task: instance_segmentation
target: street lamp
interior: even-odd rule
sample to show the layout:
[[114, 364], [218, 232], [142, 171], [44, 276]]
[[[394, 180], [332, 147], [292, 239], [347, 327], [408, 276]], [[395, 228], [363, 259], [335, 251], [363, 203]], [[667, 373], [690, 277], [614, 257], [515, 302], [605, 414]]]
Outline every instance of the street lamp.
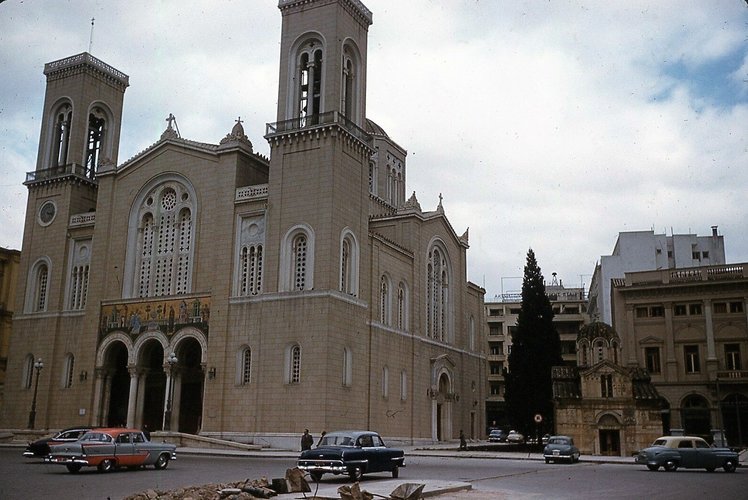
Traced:
[[169, 366], [169, 384], [167, 396], [166, 409], [164, 417], [164, 425], [163, 427], [165, 431], [169, 431], [171, 426], [172, 406], [174, 382], [173, 376], [174, 368], [178, 361], [178, 359], [175, 353], [171, 352], [167, 359], [167, 362]]
[[33, 397], [32, 404], [29, 416], [28, 425], [28, 429], [33, 429], [35, 424], [36, 409], [36, 405], [38, 389], [39, 378], [40, 372], [44, 366], [43, 362], [40, 357], [35, 363], [34, 361], [33, 367], [36, 372], [36, 377]]

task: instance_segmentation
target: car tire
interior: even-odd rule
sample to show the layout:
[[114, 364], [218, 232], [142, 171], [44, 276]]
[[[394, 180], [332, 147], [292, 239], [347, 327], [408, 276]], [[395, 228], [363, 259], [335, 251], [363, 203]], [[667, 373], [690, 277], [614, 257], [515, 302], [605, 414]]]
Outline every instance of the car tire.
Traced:
[[667, 460], [664, 465], [664, 469], [668, 472], [674, 472], [678, 469], [678, 464], [673, 460]]
[[107, 472], [111, 472], [115, 468], [115, 464], [114, 460], [110, 459], [104, 459], [98, 466], [98, 471], [103, 473]]
[[66, 466], [67, 470], [71, 473], [75, 473], [79, 472], [82, 467], [80, 464], [67, 464]]
[[724, 465], [723, 468], [725, 472], [735, 472], [737, 467], [735, 461], [731, 460], [727, 460]]
[[321, 478], [322, 478], [323, 474], [319, 472], [310, 472], [310, 476], [312, 480], [316, 483], [320, 482]]
[[168, 466], [170, 459], [169, 455], [165, 453], [162, 453], [158, 458], [155, 463], [154, 466], [155, 469], [160, 470], [166, 469]]
[[362, 467], [358, 466], [349, 470], [349, 476], [351, 480], [355, 481], [359, 481], [361, 480], [363, 475], [363, 471]]
[[651, 471], [657, 471], [659, 468], [659, 466], [654, 464], [647, 464], [647, 468]]
[[550, 463], [550, 459], [546, 458], [545, 461], [546, 464], [549, 464]]
[[398, 478], [399, 476], [399, 467], [394, 467], [391, 472], [392, 474], [392, 478]]

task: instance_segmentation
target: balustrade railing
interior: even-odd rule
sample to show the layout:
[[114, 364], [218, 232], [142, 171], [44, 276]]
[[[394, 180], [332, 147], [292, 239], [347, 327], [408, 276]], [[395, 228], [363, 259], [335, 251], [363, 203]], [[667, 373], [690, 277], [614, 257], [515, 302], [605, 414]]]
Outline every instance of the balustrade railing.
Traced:
[[323, 127], [332, 124], [338, 124], [349, 133], [369, 146], [372, 141], [371, 135], [366, 132], [346, 117], [337, 111], [331, 111], [323, 113], [294, 118], [273, 123], [266, 124], [266, 137], [284, 133], [305, 130], [312, 130], [318, 127]]
[[91, 181], [95, 181], [95, 172], [86, 166], [75, 163], [71, 163], [69, 164], [50, 168], [42, 170], [27, 172], [26, 177], [26, 183], [30, 183], [54, 179], [64, 177], [71, 175]]

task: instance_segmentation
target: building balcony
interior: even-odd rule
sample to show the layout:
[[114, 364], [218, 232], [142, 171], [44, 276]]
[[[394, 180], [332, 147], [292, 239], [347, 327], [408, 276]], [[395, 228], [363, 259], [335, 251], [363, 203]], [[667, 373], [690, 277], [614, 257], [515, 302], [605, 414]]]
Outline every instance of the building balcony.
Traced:
[[331, 111], [323, 113], [295, 118], [287, 120], [267, 124], [265, 138], [269, 140], [276, 137], [301, 132], [310, 132], [327, 128], [333, 125], [337, 125], [351, 135], [359, 140], [367, 146], [373, 148], [373, 143], [372, 136], [359, 127], [345, 116], [337, 111]]
[[94, 184], [96, 184], [94, 171], [86, 166], [75, 163], [64, 165], [42, 170], [27, 172], [24, 184], [28, 186], [36, 184], [52, 182], [66, 178], [71, 177]]
[[721, 383], [748, 383], [748, 370], [722, 370], [716, 372], [717, 380]]

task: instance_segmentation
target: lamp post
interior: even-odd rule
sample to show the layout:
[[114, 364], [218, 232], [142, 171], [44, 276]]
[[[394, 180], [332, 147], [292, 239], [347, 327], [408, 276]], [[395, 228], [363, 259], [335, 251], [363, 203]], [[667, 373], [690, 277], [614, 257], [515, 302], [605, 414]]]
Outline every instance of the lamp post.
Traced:
[[34, 387], [34, 391], [31, 409], [29, 414], [28, 427], [29, 429], [33, 429], [35, 424], [36, 409], [36, 405], [38, 389], [39, 378], [40, 372], [43, 368], [44, 364], [41, 358], [40, 358], [34, 363], [33, 367], [36, 372], [36, 378]]
[[174, 368], [178, 361], [178, 359], [175, 353], [171, 352], [167, 359], [167, 362], [169, 366], [169, 383], [167, 395], [166, 408], [164, 419], [164, 425], [163, 427], [165, 431], [169, 431], [171, 426], [172, 406], [173, 392], [174, 382], [173, 378]]

